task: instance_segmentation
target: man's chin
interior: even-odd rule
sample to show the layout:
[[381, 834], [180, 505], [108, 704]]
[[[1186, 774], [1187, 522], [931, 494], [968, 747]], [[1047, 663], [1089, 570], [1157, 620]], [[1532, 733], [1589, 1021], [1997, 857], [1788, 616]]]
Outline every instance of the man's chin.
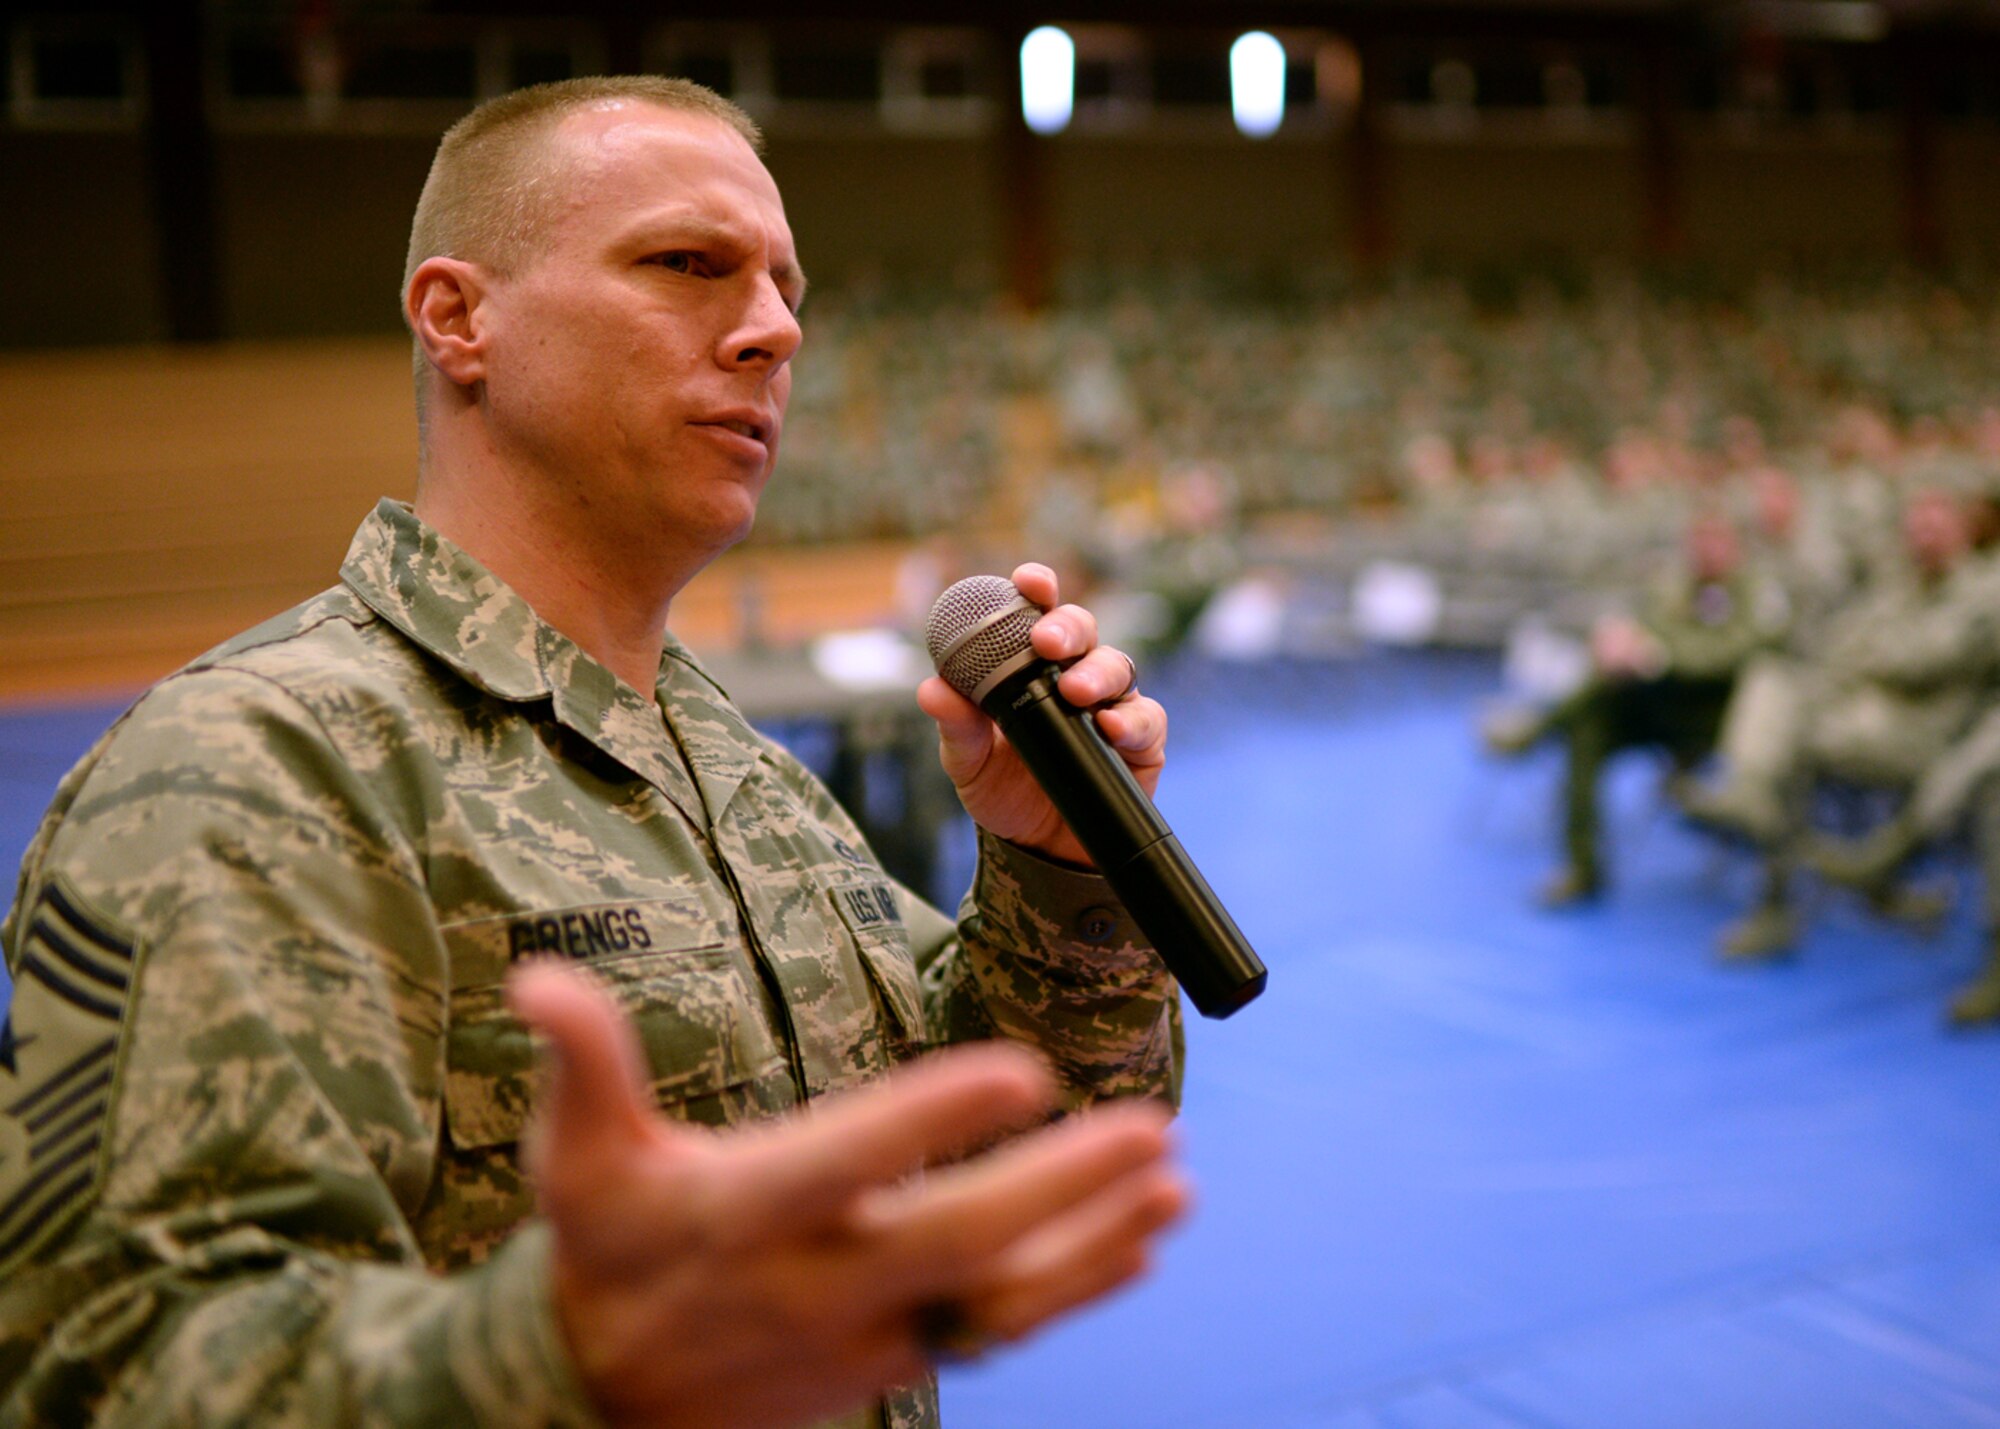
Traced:
[[713, 512], [708, 523], [709, 541], [717, 555], [749, 537], [754, 528], [758, 513], [758, 501], [755, 493], [744, 492], [742, 503], [718, 504], [718, 509]]
[[731, 544], [741, 541], [750, 535], [756, 523], [761, 505], [761, 499], [766, 479], [761, 477], [753, 484], [740, 488], [737, 494], [741, 499], [741, 507]]

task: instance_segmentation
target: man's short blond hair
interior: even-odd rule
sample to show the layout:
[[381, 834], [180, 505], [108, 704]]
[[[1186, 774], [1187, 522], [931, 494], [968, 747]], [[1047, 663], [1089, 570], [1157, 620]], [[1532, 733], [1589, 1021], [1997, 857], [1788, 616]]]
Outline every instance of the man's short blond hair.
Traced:
[[[757, 154], [764, 153], [763, 133], [743, 109], [710, 89], [686, 79], [652, 74], [585, 77], [531, 86], [486, 101], [459, 120], [443, 136], [416, 207], [401, 289], [404, 296], [416, 269], [430, 257], [443, 256], [477, 262], [505, 274], [535, 253], [564, 189], [563, 166], [548, 157], [545, 141], [565, 117], [579, 110], [608, 101], [635, 101], [714, 119], [740, 134]], [[414, 352], [420, 422], [423, 414], [426, 363], [420, 344]]]

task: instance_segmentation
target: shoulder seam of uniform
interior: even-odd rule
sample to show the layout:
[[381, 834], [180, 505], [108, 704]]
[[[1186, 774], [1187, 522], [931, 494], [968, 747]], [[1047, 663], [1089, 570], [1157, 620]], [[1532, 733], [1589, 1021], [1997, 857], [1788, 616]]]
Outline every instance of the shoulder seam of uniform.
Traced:
[[[188, 667], [174, 673], [153, 687], [155, 692], [170, 684], [210, 674], [229, 674], [252, 680], [276, 690], [306, 715], [314, 727], [331, 748], [340, 748], [318, 713], [304, 697], [284, 682], [261, 671], [226, 661], [212, 664]], [[139, 707], [136, 703], [128, 715]]]
[[[357, 629], [380, 620], [380, 616], [363, 602], [357, 602], [360, 612], [329, 610], [319, 613], [310, 621], [290, 630], [230, 649], [224, 654], [200, 657], [175, 675], [208, 669], [235, 668], [232, 664], [238, 657], [293, 641], [329, 623], [344, 622]], [[344, 587], [334, 587], [316, 600], [332, 594], [349, 595]]]

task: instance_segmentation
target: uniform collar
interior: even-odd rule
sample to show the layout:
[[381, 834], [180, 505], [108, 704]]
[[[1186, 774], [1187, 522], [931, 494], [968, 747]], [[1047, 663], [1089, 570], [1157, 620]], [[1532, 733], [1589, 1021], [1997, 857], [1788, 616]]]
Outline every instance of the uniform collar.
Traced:
[[[721, 689], [670, 634], [657, 687], [650, 700], [537, 615], [527, 602], [474, 558], [418, 518], [406, 503], [384, 499], [360, 526], [341, 570], [342, 580], [380, 617], [475, 687], [505, 701], [523, 704], [548, 700], [556, 720], [657, 788], [699, 824], [720, 813], [756, 761], [757, 738]], [[671, 723], [688, 762], [673, 748], [663, 718]]]
[[419, 519], [407, 504], [384, 498], [361, 524], [339, 573], [345, 584], [383, 619], [478, 688], [503, 699], [522, 702], [550, 696], [553, 690], [546, 670], [548, 649], [554, 642], [571, 643], [538, 618], [526, 602], [476, 560]]
[[760, 758], [762, 741], [724, 690], [685, 647], [669, 631], [658, 690], [659, 701], [696, 777], [707, 809], [718, 817]]

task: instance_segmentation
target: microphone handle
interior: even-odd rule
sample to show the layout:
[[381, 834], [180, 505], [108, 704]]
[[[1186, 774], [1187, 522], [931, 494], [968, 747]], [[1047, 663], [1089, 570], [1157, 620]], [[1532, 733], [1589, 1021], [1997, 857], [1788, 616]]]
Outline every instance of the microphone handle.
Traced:
[[997, 723], [1202, 1016], [1224, 1019], [1262, 993], [1267, 980], [1266, 968], [1123, 761], [1100, 734], [1090, 713], [1068, 703], [1057, 691], [1058, 668], [1040, 661], [997, 685], [981, 704]]

